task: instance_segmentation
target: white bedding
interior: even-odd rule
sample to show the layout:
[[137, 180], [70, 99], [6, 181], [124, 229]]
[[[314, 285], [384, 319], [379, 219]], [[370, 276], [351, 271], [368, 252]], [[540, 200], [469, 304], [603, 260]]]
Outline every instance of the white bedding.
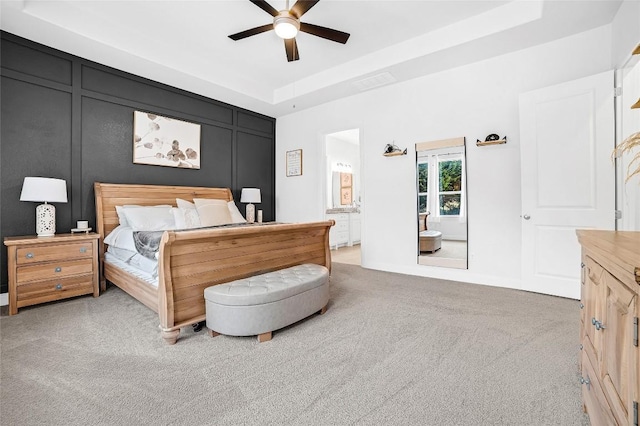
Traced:
[[105, 254], [105, 262], [113, 265], [119, 268], [124, 270], [129, 273], [143, 280], [151, 285], [156, 288], [158, 287], [158, 278], [147, 272], [143, 270], [136, 268], [117, 258], [114, 254], [107, 251]]

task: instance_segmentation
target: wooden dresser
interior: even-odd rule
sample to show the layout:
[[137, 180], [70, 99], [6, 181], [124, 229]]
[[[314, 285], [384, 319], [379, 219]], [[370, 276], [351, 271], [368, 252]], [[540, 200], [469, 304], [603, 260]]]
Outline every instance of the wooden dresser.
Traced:
[[640, 314], [640, 232], [623, 232], [588, 230], [578, 230], [577, 235], [582, 248], [581, 323], [581, 352], [580, 359], [583, 407], [589, 415], [592, 425], [638, 425], [638, 403], [640, 395], [640, 360], [638, 344], [638, 318]]
[[9, 304], [9, 315], [17, 314], [18, 308], [91, 293], [95, 297], [99, 296], [98, 263], [98, 249], [99, 233], [82, 233], [80, 234], [60, 234], [50, 237], [25, 236], [21, 237], [8, 237], [3, 241], [8, 250]]

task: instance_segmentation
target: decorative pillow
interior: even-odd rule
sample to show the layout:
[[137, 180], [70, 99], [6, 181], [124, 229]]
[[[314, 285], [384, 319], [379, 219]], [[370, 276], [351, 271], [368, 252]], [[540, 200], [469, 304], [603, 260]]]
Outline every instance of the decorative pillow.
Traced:
[[231, 223], [246, 223], [245, 219], [240, 212], [234, 201], [229, 201], [228, 203], [228, 207], [231, 217]]
[[196, 228], [201, 226], [200, 220], [195, 204], [184, 199], [176, 198], [177, 210], [172, 210], [174, 217], [176, 225], [176, 229], [187, 229]]
[[218, 199], [193, 199], [200, 219], [201, 226], [212, 226], [232, 223], [231, 214], [230, 214], [227, 201]]
[[178, 198], [176, 198], [176, 203], [178, 208], [185, 209], [191, 209], [196, 210], [196, 208], [195, 204], [186, 200]]
[[136, 252], [135, 243], [133, 237], [133, 230], [128, 226], [119, 225], [111, 231], [104, 240], [104, 243], [110, 246], [131, 251]]
[[[116, 212], [118, 216], [119, 222], [120, 225], [125, 226], [129, 226], [126, 216], [124, 214], [124, 209], [135, 208], [140, 208], [145, 206], [133, 205], [125, 205], [123, 206], [116, 206]], [[157, 205], [155, 206], [149, 206], [147, 207], [161, 208], [165, 208], [172, 207], [169, 205]]]
[[189, 229], [196, 228], [201, 226], [200, 219], [197, 211], [194, 205], [194, 209], [171, 208], [172, 212], [174, 218], [176, 229]]
[[127, 208], [123, 210], [127, 222], [133, 231], [157, 231], [175, 229], [175, 223], [173, 215], [171, 211], [172, 207], [159, 208], [156, 206], [151, 207]]

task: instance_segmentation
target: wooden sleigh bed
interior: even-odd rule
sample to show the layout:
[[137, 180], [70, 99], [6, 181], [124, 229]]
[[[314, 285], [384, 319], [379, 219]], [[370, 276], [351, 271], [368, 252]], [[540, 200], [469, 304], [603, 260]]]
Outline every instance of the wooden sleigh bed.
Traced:
[[228, 228], [207, 228], [164, 232], [160, 244], [157, 288], [145, 281], [105, 260], [104, 238], [119, 224], [115, 206], [130, 205], [152, 206], [166, 204], [176, 206], [176, 197], [191, 201], [195, 198], [210, 198], [230, 201], [234, 198], [228, 188], [219, 188], [95, 183], [97, 230], [100, 236], [101, 291], [106, 290], [106, 280], [117, 286], [151, 309], [158, 313], [162, 337], [170, 344], [175, 344], [181, 328], [205, 320], [204, 288], [246, 277], [305, 263], [315, 263], [331, 268], [331, 257], [329, 247], [329, 230], [334, 221], [288, 224], [259, 224]]

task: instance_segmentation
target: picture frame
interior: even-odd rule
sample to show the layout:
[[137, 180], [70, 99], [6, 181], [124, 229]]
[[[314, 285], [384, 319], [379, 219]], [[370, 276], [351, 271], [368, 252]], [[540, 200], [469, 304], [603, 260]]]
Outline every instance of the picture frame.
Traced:
[[134, 111], [133, 130], [133, 164], [152, 165], [192, 169], [200, 169], [200, 162], [201, 156], [200, 145], [201, 125], [148, 112]]
[[340, 172], [340, 177], [341, 187], [351, 187], [352, 185], [352, 174], [350, 173]]
[[302, 159], [302, 149], [295, 149], [297, 150], [286, 151], [286, 177], [297, 176], [302, 176], [302, 168], [303, 164]]
[[344, 187], [340, 189], [340, 200], [341, 205], [348, 205], [352, 204], [353, 200], [352, 195], [352, 187]]

